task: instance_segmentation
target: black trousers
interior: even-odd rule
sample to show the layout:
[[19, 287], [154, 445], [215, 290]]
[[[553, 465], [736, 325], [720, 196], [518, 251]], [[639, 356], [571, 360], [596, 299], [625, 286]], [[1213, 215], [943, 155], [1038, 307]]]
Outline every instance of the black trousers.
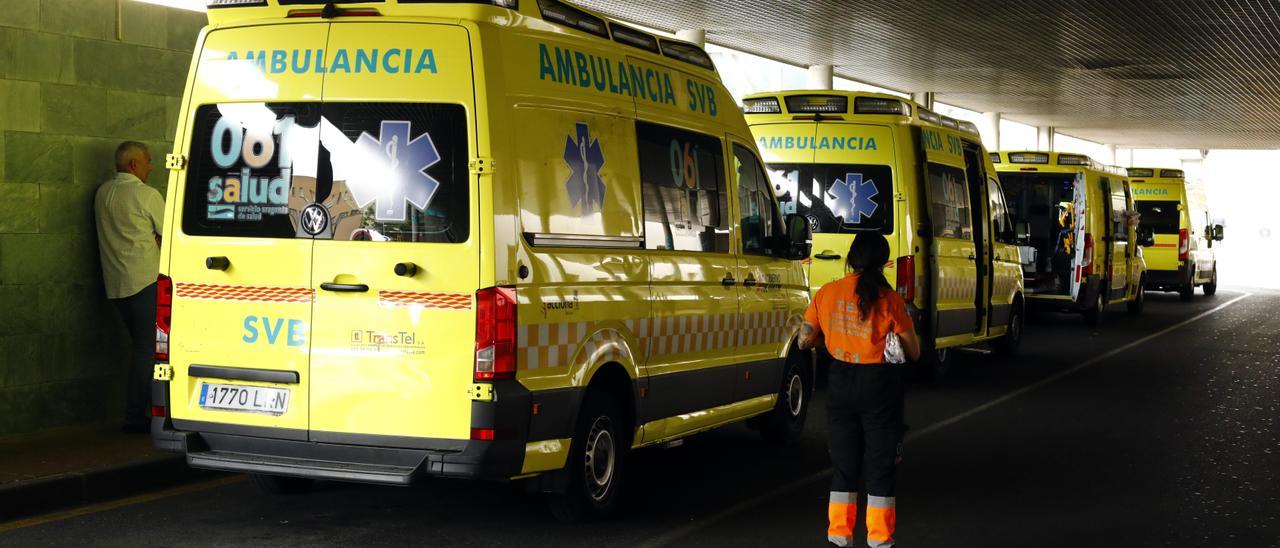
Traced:
[[833, 360], [829, 369], [828, 398], [828, 444], [834, 470], [831, 485], [831, 492], [856, 492], [858, 481], [865, 474], [865, 491], [868, 496], [895, 497], [896, 460], [900, 453], [903, 434], [903, 366], [892, 364], [852, 364]]
[[131, 340], [129, 367], [127, 375], [126, 405], [124, 419], [127, 424], [146, 424], [149, 419], [150, 393], [150, 382], [154, 369], [155, 327], [157, 293], [157, 284], [151, 284], [136, 294], [128, 297], [111, 300], [123, 318]]

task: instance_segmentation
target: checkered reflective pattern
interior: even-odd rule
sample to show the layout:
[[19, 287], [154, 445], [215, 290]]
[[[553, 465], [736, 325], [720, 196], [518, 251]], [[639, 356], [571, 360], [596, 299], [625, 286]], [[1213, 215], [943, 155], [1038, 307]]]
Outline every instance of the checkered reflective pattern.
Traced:
[[937, 290], [941, 301], [946, 302], [962, 301], [967, 302], [971, 302], [975, 299], [976, 283], [974, 279], [957, 276], [945, 276], [940, 278]]
[[452, 310], [470, 310], [472, 306], [472, 295], [464, 293], [438, 293], [395, 291], [378, 291], [379, 305], [394, 307], [409, 307]]
[[737, 314], [705, 315], [688, 315], [672, 317], [625, 320], [623, 324], [629, 333], [620, 333], [615, 329], [599, 329], [598, 322], [581, 322], [534, 324], [524, 324], [519, 327], [518, 338], [522, 367], [526, 369], [550, 368], [632, 359], [625, 339], [630, 338], [636, 342], [631, 347], [641, 361], [650, 356], [664, 356], [704, 352], [728, 348], [782, 343], [799, 327], [802, 317], [783, 311], [744, 314], [740, 320]]
[[265, 302], [310, 303], [314, 298], [314, 290], [304, 287], [281, 287], [184, 283], [176, 283], [175, 288], [175, 298], [183, 299], [228, 301], [241, 302]]

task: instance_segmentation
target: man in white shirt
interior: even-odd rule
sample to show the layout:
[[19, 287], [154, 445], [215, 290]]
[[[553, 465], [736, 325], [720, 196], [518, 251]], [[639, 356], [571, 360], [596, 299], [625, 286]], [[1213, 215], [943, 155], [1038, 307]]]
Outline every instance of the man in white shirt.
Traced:
[[152, 170], [151, 157], [145, 144], [128, 140], [118, 146], [115, 155], [117, 175], [101, 185], [95, 194], [95, 216], [106, 295], [120, 312], [131, 337], [131, 348], [124, 430], [131, 432], [148, 432], [150, 393], [150, 382], [154, 361], [156, 298], [156, 283], [159, 267], [159, 244], [163, 226], [164, 200], [158, 191], [143, 183]]

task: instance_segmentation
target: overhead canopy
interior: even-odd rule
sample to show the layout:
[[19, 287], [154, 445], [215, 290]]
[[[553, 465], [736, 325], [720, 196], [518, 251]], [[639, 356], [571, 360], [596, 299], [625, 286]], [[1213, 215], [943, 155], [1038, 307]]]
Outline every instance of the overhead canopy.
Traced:
[[1039, 126], [1052, 126], [1069, 135], [1124, 147], [1181, 148], [1280, 148], [1280, 11], [1271, 0], [1064, 0], [972, 0], [960, 2], [933, 0], [755, 0], [674, 2], [654, 0], [572, 0], [585, 7], [622, 19], [666, 30], [706, 29], [710, 42], [798, 65], [833, 64], [838, 75], [902, 91], [934, 91], [936, 100], [974, 110], [1002, 112], [1008, 119]]

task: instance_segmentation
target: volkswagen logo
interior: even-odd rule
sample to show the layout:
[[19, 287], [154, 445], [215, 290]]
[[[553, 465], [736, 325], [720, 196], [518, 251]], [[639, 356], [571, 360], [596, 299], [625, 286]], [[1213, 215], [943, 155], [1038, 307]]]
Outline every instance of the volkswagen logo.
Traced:
[[325, 231], [329, 222], [329, 215], [326, 208], [322, 205], [313, 203], [302, 210], [300, 216], [300, 223], [303, 230], [308, 234], [315, 236]]

